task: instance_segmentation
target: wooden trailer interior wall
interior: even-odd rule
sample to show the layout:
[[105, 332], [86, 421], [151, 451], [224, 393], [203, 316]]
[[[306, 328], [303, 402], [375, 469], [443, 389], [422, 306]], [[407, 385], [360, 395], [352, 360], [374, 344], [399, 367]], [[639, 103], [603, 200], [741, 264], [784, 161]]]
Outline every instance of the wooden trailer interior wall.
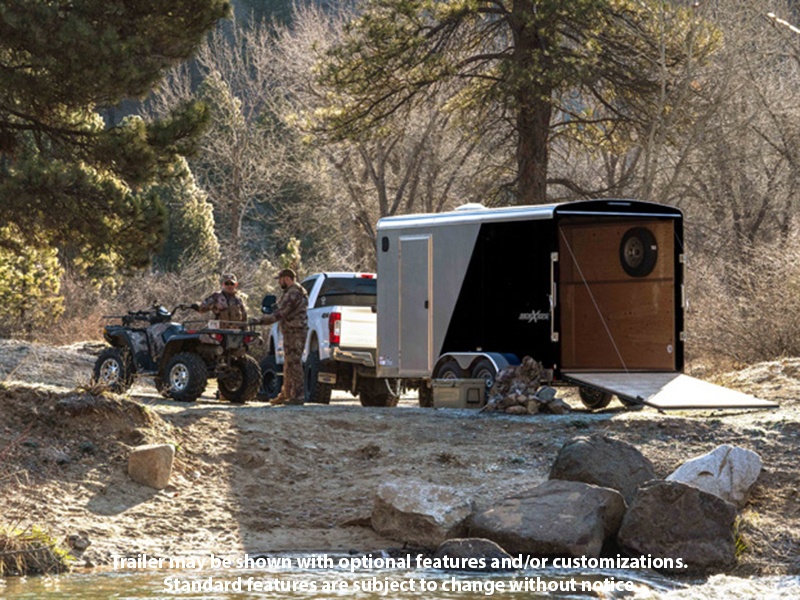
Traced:
[[[672, 219], [619, 219], [584, 217], [564, 217], [559, 224], [559, 255], [558, 300], [560, 307], [561, 369], [575, 371], [672, 371], [676, 369], [675, 247], [674, 226]], [[623, 269], [620, 257], [620, 244], [625, 233], [633, 227], [646, 227], [656, 236], [657, 260], [652, 272], [642, 277], [631, 276]]]

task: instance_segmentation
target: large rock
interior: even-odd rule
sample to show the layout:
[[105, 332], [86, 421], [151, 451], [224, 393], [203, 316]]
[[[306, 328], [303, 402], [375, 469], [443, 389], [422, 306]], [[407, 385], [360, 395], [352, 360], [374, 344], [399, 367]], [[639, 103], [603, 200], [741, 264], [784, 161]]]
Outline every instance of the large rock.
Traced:
[[635, 447], [627, 443], [599, 434], [586, 437], [578, 437], [565, 444], [561, 449], [551, 469], [550, 479], [577, 481], [617, 490], [623, 495], [627, 503], [631, 503], [639, 486], [646, 482], [656, 478], [652, 463]]
[[441, 544], [434, 554], [433, 559], [454, 559], [458, 566], [446, 566], [446, 570], [495, 571], [513, 570], [513, 558], [506, 551], [493, 541], [482, 538], [458, 538], [448, 540]]
[[398, 481], [385, 483], [379, 486], [371, 518], [372, 528], [381, 535], [416, 546], [435, 548], [448, 539], [460, 537], [463, 533], [465, 520], [472, 513], [472, 501], [452, 488], [414, 479]]
[[470, 536], [486, 538], [496, 542], [512, 555], [518, 553], [540, 555], [599, 556], [604, 540], [618, 530], [625, 510], [625, 503], [622, 496], [616, 491], [579, 482], [551, 480], [500, 501], [492, 508], [470, 517], [468, 531]]
[[171, 473], [175, 451], [173, 446], [168, 444], [144, 445], [133, 449], [129, 457], [128, 466], [128, 474], [135, 482], [160, 490], [167, 486]]
[[725, 444], [704, 455], [689, 460], [668, 476], [667, 480], [685, 483], [717, 496], [741, 508], [746, 504], [751, 490], [760, 474], [763, 462], [758, 454], [750, 450]]
[[699, 489], [676, 481], [654, 481], [642, 487], [625, 515], [617, 538], [623, 550], [634, 556], [647, 555], [657, 558], [681, 559], [686, 567], [678, 565], [666, 566], [661, 570], [671, 572], [690, 573], [720, 570], [735, 564], [735, 549], [733, 529], [736, 512], [734, 505]]

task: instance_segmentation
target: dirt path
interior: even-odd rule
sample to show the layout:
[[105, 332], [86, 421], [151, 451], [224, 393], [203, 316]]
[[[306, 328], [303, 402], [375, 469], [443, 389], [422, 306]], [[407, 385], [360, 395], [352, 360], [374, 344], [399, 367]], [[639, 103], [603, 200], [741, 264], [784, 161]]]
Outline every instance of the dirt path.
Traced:
[[[158, 398], [149, 386], [137, 386], [131, 396], [96, 404], [64, 387], [68, 360], [59, 377], [41, 376], [51, 387], [17, 386], [5, 370], [6, 383], [0, 389], [0, 513], [7, 523], [47, 524], [57, 536], [86, 535], [92, 543], [81, 557], [91, 564], [107, 564], [112, 554], [160, 556], [298, 551], [369, 550], [396, 545], [366, 527], [377, 485], [390, 479], [410, 477], [456, 486], [472, 494], [479, 509], [520, 488], [544, 481], [560, 447], [574, 437], [600, 431], [635, 445], [655, 464], [658, 475], [664, 477], [689, 457], [708, 452], [723, 442], [758, 451], [765, 469], [742, 519], [741, 530], [748, 547], [736, 572], [740, 574], [799, 573], [800, 499], [797, 458], [800, 437], [800, 394], [793, 376], [800, 361], [764, 364], [746, 375], [729, 376], [727, 383], [781, 402], [781, 410], [660, 413], [653, 410], [625, 411], [616, 404], [601, 413], [574, 412], [567, 415], [510, 416], [462, 410], [417, 408], [415, 398], [403, 399], [396, 409], [366, 409], [343, 397], [330, 404], [274, 408], [258, 402], [240, 408], [216, 401], [209, 393], [190, 406]], [[177, 443], [176, 465], [169, 487], [159, 492], [134, 484], [126, 475], [127, 456], [131, 446], [159, 442]], [[581, 406], [573, 397], [561, 395], [576, 409]]]

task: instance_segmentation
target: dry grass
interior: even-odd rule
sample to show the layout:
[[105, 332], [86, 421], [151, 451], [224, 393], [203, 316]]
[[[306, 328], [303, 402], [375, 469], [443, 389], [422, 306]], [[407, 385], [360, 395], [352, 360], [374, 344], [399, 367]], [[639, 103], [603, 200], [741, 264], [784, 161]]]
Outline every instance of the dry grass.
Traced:
[[742, 248], [734, 255], [695, 256], [687, 270], [687, 282], [689, 305], [686, 328], [689, 335], [687, 345], [690, 360], [706, 361], [711, 357], [718, 362], [749, 364], [781, 357], [800, 355], [800, 236], [793, 236], [788, 242], [764, 243]]
[[[65, 305], [64, 316], [45, 331], [33, 332], [31, 337], [52, 345], [65, 345], [80, 341], [101, 339], [103, 326], [109, 322], [105, 315], [123, 315], [129, 310], [147, 309], [156, 303], [171, 309], [180, 304], [200, 301], [211, 293], [219, 289], [218, 272], [205, 264], [190, 264], [179, 273], [167, 273], [149, 272], [118, 279], [113, 289], [108, 285], [96, 287], [73, 275], [66, 275], [61, 282]], [[274, 267], [267, 261], [257, 265], [237, 264], [227, 266], [222, 270], [235, 272], [241, 283], [240, 291], [245, 298], [251, 315], [259, 312], [261, 299], [274, 285]]]
[[60, 573], [69, 569], [72, 558], [66, 550], [60, 547], [56, 540], [41, 528], [34, 526], [24, 528], [0, 526], [0, 577], [8, 575], [27, 575]]

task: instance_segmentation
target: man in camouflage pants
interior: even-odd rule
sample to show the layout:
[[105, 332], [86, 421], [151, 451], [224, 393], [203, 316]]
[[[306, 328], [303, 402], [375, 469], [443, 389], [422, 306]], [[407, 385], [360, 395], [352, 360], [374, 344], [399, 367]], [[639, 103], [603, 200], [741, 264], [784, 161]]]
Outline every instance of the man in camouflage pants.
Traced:
[[278, 282], [283, 292], [273, 313], [256, 320], [260, 324], [270, 324], [278, 322], [283, 336], [284, 356], [283, 385], [280, 394], [269, 402], [274, 405], [291, 404], [303, 404], [305, 396], [302, 364], [301, 360], [308, 330], [307, 308], [308, 304], [308, 295], [305, 289], [296, 282], [296, 273], [291, 269], [282, 269], [278, 275]]

